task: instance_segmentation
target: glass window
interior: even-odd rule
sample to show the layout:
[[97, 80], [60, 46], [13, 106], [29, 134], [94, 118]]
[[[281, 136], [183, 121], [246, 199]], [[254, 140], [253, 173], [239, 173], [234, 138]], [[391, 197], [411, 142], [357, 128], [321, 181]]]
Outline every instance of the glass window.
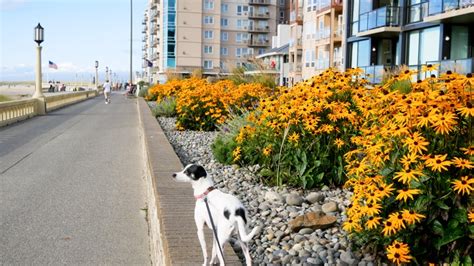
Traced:
[[226, 47], [221, 47], [221, 55], [228, 55], [228, 48]]
[[212, 69], [213, 67], [213, 62], [210, 60], [204, 60], [204, 68], [207, 69]]
[[228, 41], [228, 32], [221, 32], [221, 40], [224, 41]]
[[226, 18], [221, 18], [221, 26], [223, 27], [227, 27], [228, 25], [228, 19]]
[[204, 19], [204, 24], [212, 24], [214, 23], [213, 16], [205, 16]]
[[434, 27], [432, 28], [424, 29], [421, 33], [420, 47], [419, 51], [420, 57], [420, 64], [426, 64], [427, 61], [435, 61], [439, 60], [439, 53], [440, 49], [439, 45], [440, 37], [440, 27]]
[[210, 10], [214, 9], [214, 0], [205, 0], [204, 3], [204, 8]]
[[468, 57], [468, 48], [469, 50], [468, 44], [469, 40], [468, 35], [469, 37], [469, 31], [468, 27], [464, 26], [452, 26], [451, 46], [450, 59], [464, 59]]
[[358, 45], [358, 60], [357, 65], [360, 66], [369, 66], [370, 64], [370, 40], [363, 40], [365, 41], [360, 41]]
[[221, 12], [223, 13], [227, 13], [228, 11], [228, 4], [221, 4]]
[[358, 42], [353, 42], [351, 45], [351, 67], [353, 68], [357, 67], [357, 54], [358, 46]]
[[207, 54], [212, 54], [213, 50], [213, 47], [208, 45], [205, 45], [204, 48], [204, 53]]
[[204, 38], [207, 39], [213, 39], [213, 31], [209, 30], [205, 30], [207, 31], [204, 31]]
[[418, 65], [418, 61], [419, 41], [419, 32], [417, 31], [413, 32], [410, 32], [408, 40], [408, 65]]

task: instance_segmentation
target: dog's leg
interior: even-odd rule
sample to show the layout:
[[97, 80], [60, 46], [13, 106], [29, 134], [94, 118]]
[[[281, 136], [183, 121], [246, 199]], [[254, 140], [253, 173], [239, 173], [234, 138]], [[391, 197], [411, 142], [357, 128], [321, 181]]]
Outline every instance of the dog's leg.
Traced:
[[202, 218], [200, 214], [202, 212], [199, 212], [197, 206], [196, 206], [194, 218], [195, 218], [195, 221], [197, 229], [197, 233], [198, 237], [201, 247], [203, 255], [204, 260], [203, 265], [207, 265], [207, 261], [208, 257], [206, 243], [205, 238], [204, 231], [203, 231], [205, 223], [205, 219]]
[[207, 265], [207, 259], [208, 257], [207, 250], [204, 233], [203, 228], [204, 227], [199, 227], [201, 228], [198, 228], [197, 232], [199, 240], [201, 246], [204, 259], [203, 265]]
[[252, 261], [247, 244], [239, 239], [239, 243], [241, 247], [241, 248], [246, 260], [246, 264], [247, 266], [251, 266], [252, 265]]
[[218, 237], [220, 246], [220, 250], [217, 252], [219, 260], [220, 265], [225, 265], [224, 259], [220, 251], [221, 249], [223, 253], [224, 251], [224, 247], [225, 243], [229, 240], [230, 234], [232, 233], [233, 229], [234, 228], [232, 228], [226, 224], [222, 224], [222, 222], [220, 227], [218, 227]]
[[210, 263], [212, 265], [214, 264], [217, 257], [217, 242], [214, 236], [213, 237], [213, 242], [211, 258]]

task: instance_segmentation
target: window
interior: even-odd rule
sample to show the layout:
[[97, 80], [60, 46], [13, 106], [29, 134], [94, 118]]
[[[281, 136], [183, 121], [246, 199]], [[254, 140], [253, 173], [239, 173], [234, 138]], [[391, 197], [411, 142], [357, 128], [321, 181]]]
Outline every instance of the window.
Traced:
[[439, 61], [439, 50], [440, 48], [438, 44], [440, 39], [440, 27], [433, 27], [417, 31], [413, 31], [409, 33], [408, 44], [408, 62], [409, 66], [417, 66], [425, 64], [429, 61]]
[[237, 22], [237, 28], [240, 29], [247, 29], [247, 27], [249, 23], [249, 21], [248, 20], [244, 20], [238, 19]]
[[221, 53], [219, 54], [224, 55], [228, 55], [228, 48], [226, 47], [221, 47]]
[[205, 16], [204, 19], [204, 24], [212, 24], [214, 23], [213, 16]]
[[228, 41], [228, 32], [221, 32], [221, 40], [224, 41]]
[[370, 40], [363, 40], [365, 41], [353, 42], [351, 45], [351, 63], [351, 67], [359, 67], [370, 66]]
[[237, 13], [235, 14], [240, 15], [247, 15], [247, 13], [249, 9], [249, 7], [247, 6], [238, 5], [237, 8]]
[[204, 60], [204, 69], [212, 69], [213, 67], [213, 62], [210, 60]]
[[212, 54], [213, 52], [213, 47], [208, 45], [205, 45], [204, 48], [204, 53], [207, 54]]
[[221, 18], [221, 26], [223, 27], [227, 27], [228, 25], [228, 19], [226, 18]]
[[310, 50], [306, 50], [305, 53], [305, 67], [309, 67], [310, 65], [311, 56], [311, 52]]
[[213, 39], [213, 31], [211, 30], [207, 30], [205, 31], [204, 32], [204, 38], [207, 39]]
[[208, 10], [210, 10], [214, 9], [214, 0], [205, 0], [204, 3], [204, 8]]
[[242, 48], [236, 48], [236, 57], [241, 57], [242, 53]]
[[266, 49], [264, 48], [259, 48], [258, 51], [259, 56], [260, 55], [265, 53]]
[[237, 43], [241, 43], [242, 41], [246, 41], [248, 38], [248, 34], [246, 33], [237, 33], [236, 36], [236, 41]]
[[228, 4], [221, 4], [221, 13], [227, 13], [228, 11]]

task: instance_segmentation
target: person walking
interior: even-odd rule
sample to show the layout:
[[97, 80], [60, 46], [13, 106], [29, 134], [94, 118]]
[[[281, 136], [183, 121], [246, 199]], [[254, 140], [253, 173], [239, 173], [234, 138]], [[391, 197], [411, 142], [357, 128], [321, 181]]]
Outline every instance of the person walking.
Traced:
[[103, 86], [103, 91], [105, 99], [105, 103], [108, 104], [110, 103], [111, 85], [111, 83], [110, 85], [109, 80], [106, 80], [106, 81]]

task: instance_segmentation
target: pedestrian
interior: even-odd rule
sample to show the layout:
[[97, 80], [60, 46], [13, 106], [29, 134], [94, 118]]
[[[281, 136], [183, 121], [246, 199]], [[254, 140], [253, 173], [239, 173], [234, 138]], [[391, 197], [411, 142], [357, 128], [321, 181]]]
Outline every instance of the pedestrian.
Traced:
[[111, 85], [111, 83], [110, 85], [109, 80], [106, 80], [106, 81], [103, 86], [103, 91], [105, 99], [105, 103], [108, 104], [110, 103]]

